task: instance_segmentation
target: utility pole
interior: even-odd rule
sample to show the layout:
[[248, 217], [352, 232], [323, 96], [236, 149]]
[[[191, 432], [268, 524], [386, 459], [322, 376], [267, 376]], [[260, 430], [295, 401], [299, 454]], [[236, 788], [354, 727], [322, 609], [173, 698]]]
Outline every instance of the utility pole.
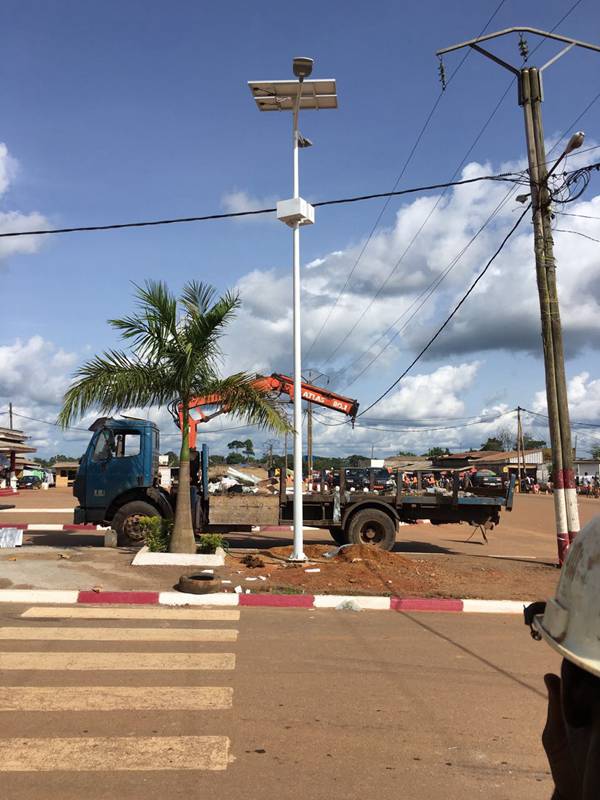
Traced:
[[521, 453], [522, 435], [521, 410], [519, 405], [517, 408], [517, 448], [518, 470], [518, 490], [520, 493], [521, 489], [522, 474], [521, 467]]
[[12, 431], [13, 428], [13, 409], [12, 402], [9, 402], [9, 426]]
[[[313, 463], [313, 403], [307, 400], [307, 478], [309, 485], [312, 479]], [[326, 374], [315, 369], [309, 368], [302, 377], [302, 381], [312, 384], [316, 381], [325, 378], [325, 385], [329, 385], [329, 378]]]
[[[529, 27], [513, 27], [483, 36], [437, 51], [440, 58], [446, 53], [467, 47], [472, 48], [514, 74], [518, 84], [518, 103], [523, 107], [530, 181], [536, 272], [540, 309], [550, 435], [553, 462], [552, 473], [559, 564], [562, 564], [569, 546], [580, 529], [575, 485], [562, 336], [551, 225], [550, 193], [548, 187], [548, 178], [567, 154], [582, 145], [583, 133], [574, 134], [561, 155], [550, 171], [547, 170], [543, 131], [541, 105], [543, 98], [542, 72], [575, 46], [598, 52], [600, 47], [557, 34]], [[530, 67], [517, 68], [480, 46], [481, 42], [517, 32], [522, 36], [518, 45], [525, 61], [529, 52], [522, 34], [529, 33], [565, 43], [567, 45], [540, 68]]]
[[307, 478], [309, 485], [312, 481], [313, 461], [313, 404], [309, 400], [307, 411]]

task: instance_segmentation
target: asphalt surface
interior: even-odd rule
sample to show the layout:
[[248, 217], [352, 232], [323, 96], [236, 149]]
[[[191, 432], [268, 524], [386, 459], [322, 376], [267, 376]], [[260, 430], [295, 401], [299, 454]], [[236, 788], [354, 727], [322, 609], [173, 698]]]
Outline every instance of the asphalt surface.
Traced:
[[[8, 605], [0, 607], [0, 783], [2, 800], [166, 800], [170, 798], [333, 798], [424, 799], [548, 800], [552, 786], [539, 739], [546, 707], [542, 676], [559, 662], [545, 645], [533, 641], [517, 616], [251, 609], [217, 611], [224, 618], [206, 619], [200, 609], [55, 607], [49, 613], [25, 606]], [[99, 613], [112, 618], [88, 618]]]

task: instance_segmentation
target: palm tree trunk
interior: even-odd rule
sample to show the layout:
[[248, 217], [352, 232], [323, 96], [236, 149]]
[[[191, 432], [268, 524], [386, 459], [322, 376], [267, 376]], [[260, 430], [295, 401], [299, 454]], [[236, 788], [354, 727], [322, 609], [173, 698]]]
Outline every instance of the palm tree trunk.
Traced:
[[190, 496], [190, 463], [189, 440], [189, 419], [187, 403], [183, 405], [182, 438], [180, 457], [178, 491], [173, 532], [171, 537], [169, 551], [176, 553], [196, 553], [196, 547], [192, 519]]

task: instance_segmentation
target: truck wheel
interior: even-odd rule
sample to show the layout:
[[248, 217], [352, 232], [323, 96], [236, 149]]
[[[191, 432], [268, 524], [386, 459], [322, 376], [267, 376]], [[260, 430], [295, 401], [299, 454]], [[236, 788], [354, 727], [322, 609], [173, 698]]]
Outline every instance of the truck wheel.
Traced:
[[347, 535], [343, 528], [340, 526], [328, 528], [332, 539], [340, 546], [349, 543]]
[[382, 510], [369, 508], [359, 511], [351, 517], [348, 528], [348, 539], [351, 544], [367, 544], [376, 546], [384, 550], [393, 550], [396, 538], [396, 522]]
[[132, 501], [122, 506], [115, 514], [112, 521], [112, 528], [117, 532], [117, 542], [118, 546], [126, 546], [130, 544], [138, 544], [143, 541], [143, 534], [137, 523], [138, 517], [149, 516], [161, 516], [157, 509], [149, 503], [142, 501]]

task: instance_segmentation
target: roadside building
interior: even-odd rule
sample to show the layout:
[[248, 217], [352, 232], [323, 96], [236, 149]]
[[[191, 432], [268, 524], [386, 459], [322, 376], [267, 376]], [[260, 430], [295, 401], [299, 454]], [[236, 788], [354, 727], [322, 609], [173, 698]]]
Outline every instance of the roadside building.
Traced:
[[600, 460], [596, 459], [592, 459], [576, 458], [574, 461], [574, 467], [575, 475], [580, 478], [583, 478], [586, 473], [590, 476], [600, 475]]
[[[433, 459], [433, 466], [450, 469], [481, 470], [489, 470], [502, 477], [507, 477], [518, 474], [519, 468], [519, 451], [493, 451], [479, 450], [443, 455]], [[538, 479], [538, 473], [544, 462], [543, 448], [524, 450], [521, 454], [521, 469], [523, 477], [528, 476], [534, 479]]]
[[52, 466], [55, 473], [56, 488], [72, 486], [78, 471], [79, 466], [79, 462], [75, 461], [66, 461], [64, 462], [57, 462]]
[[36, 448], [26, 444], [25, 443], [28, 438], [23, 431], [15, 429], [0, 427], [0, 488], [16, 487], [16, 481], [19, 476], [18, 459], [23, 460], [24, 455], [36, 452]]

